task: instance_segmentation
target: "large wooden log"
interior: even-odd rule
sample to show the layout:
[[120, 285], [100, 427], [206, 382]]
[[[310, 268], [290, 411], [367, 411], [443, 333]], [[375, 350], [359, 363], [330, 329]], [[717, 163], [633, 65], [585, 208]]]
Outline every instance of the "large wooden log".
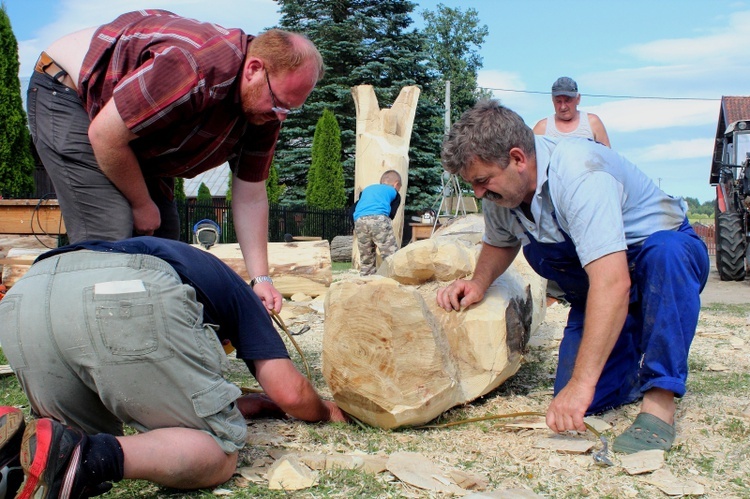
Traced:
[[66, 230], [57, 199], [22, 199], [8, 200], [0, 199], [0, 234], [19, 234], [56, 235], [65, 234]]
[[[325, 294], [332, 281], [332, 267], [329, 242], [324, 240], [283, 243], [268, 243], [269, 275], [274, 279], [274, 285], [283, 296], [287, 298], [298, 292], [313, 297]], [[217, 256], [249, 283], [250, 278], [238, 243], [215, 245], [206, 250], [200, 244], [196, 246]]]
[[5, 258], [0, 260], [2, 267], [2, 284], [9, 288], [17, 282], [28, 270], [36, 258], [47, 250], [28, 248], [11, 248], [7, 253]]
[[[543, 318], [545, 281], [531, 270], [521, 254], [514, 263], [488, 290], [483, 301], [459, 312], [446, 312], [437, 306], [435, 296], [438, 288], [453, 279], [470, 275], [476, 262], [481, 234], [462, 225], [458, 233], [437, 234], [430, 239], [409, 244], [386, 261], [379, 271], [380, 275], [333, 283], [326, 297], [323, 351], [323, 373], [336, 401], [343, 409], [366, 423], [384, 428], [424, 424], [450, 408], [470, 401], [493, 390], [517, 371], [521, 363], [526, 343]], [[470, 223], [476, 225], [477, 217]]]
[[[287, 298], [299, 292], [315, 297], [325, 293], [332, 280], [332, 268], [329, 244], [327, 240], [305, 241], [287, 243], [268, 243], [269, 272], [277, 289]], [[11, 248], [4, 260], [0, 261], [3, 265], [2, 278], [5, 285], [10, 287], [26, 272], [37, 256], [46, 250]], [[217, 256], [249, 283], [250, 279], [238, 244], [217, 244], [206, 250], [200, 244], [195, 246]]]

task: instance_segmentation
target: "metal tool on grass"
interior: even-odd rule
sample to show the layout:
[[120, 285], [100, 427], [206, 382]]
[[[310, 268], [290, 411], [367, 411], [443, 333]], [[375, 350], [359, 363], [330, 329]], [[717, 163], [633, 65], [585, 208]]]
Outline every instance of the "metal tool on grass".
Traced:
[[[538, 411], [530, 411], [526, 412], [519, 412], [497, 415], [491, 415], [473, 418], [464, 419], [459, 421], [450, 422], [446, 423], [429, 425], [424, 425], [417, 427], [418, 429], [437, 428], [444, 428], [474, 422], [511, 418], [526, 416], [541, 416], [545, 418], [546, 414]], [[612, 466], [615, 464], [608, 458], [608, 443], [606, 437], [589, 424], [584, 422], [586, 428], [594, 434], [603, 444], [600, 450], [592, 452], [592, 457], [595, 463], [602, 466]]]

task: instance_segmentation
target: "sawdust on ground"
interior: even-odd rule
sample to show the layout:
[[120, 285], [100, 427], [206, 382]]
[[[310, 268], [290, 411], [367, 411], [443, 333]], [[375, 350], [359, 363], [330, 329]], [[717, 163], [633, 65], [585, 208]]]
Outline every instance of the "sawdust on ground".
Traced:
[[[575, 455], [534, 448], [534, 443], [552, 434], [544, 428], [510, 428], [501, 420], [456, 426], [449, 429], [384, 431], [329, 425], [310, 425], [295, 421], [259, 420], [250, 423], [250, 432], [261, 441], [266, 435], [268, 442], [250, 445], [242, 451], [240, 466], [249, 466], [256, 458], [268, 459], [268, 449], [275, 448], [324, 454], [361, 452], [387, 455], [400, 451], [420, 452], [438, 464], [483, 475], [489, 482], [488, 490], [525, 489], [546, 497], [666, 497], [665, 493], [649, 482], [648, 475], [628, 475], [621, 466], [601, 467], [596, 465], [590, 454]], [[690, 375], [687, 395], [679, 401], [676, 417], [677, 437], [673, 450], [667, 454], [665, 466], [678, 480], [693, 481], [703, 486], [707, 498], [750, 497], [750, 370], [750, 279], [743, 282], [721, 282], [712, 264], [711, 277], [702, 297], [704, 305], [690, 356]], [[545, 320], [530, 342], [529, 351], [519, 372], [498, 389], [470, 404], [449, 411], [443, 416], [450, 420], [523, 411], [545, 411], [551, 399], [557, 347], [565, 323], [567, 308], [559, 303], [548, 307]], [[312, 303], [290, 303], [284, 306], [298, 311], [287, 323], [290, 330], [298, 331], [305, 325], [311, 326], [309, 331], [296, 337], [313, 371], [315, 384], [323, 395], [330, 395], [320, 374], [323, 331], [323, 313]], [[611, 440], [629, 426], [638, 412], [638, 405], [629, 405], [599, 415], [613, 427], [604, 434]], [[39, 239], [28, 237], [0, 238], [0, 259], [13, 247], [40, 248], [57, 246], [54, 238]], [[403, 497], [441, 497], [436, 493], [423, 491], [401, 483], [388, 473], [381, 473], [377, 479], [397, 484]], [[337, 274], [336, 279], [346, 279], [357, 274], [351, 271]], [[351, 497], [351, 491], [343, 491], [326, 497]], [[314, 497], [299, 490], [293, 497]], [[245, 369], [243, 363], [234, 361], [235, 369]], [[298, 358], [290, 344], [293, 360]], [[580, 437], [596, 440], [590, 434]]]
[[[618, 458], [610, 452], [616, 467], [596, 466], [591, 454], [575, 455], [534, 448], [535, 442], [553, 435], [548, 429], [508, 427], [505, 420], [481, 422], [434, 430], [363, 431], [354, 427], [344, 432], [326, 425], [314, 426], [299, 423], [264, 420], [251, 424], [251, 431], [274, 434], [283, 440], [276, 444], [300, 452], [389, 454], [400, 451], [420, 452], [437, 463], [484, 475], [490, 483], [488, 490], [525, 489], [546, 497], [668, 497], [649, 481], [649, 474], [631, 476], [620, 467]], [[676, 417], [677, 437], [673, 450], [667, 454], [665, 467], [679, 482], [696, 483], [712, 498], [750, 497], [750, 440], [750, 349], [750, 293], [745, 292], [750, 282], [723, 283], [713, 274], [703, 296], [704, 306], [690, 356], [691, 375], [686, 396], [679, 401]], [[529, 352], [520, 371], [497, 390], [463, 407], [455, 408], [444, 415], [449, 420], [526, 411], [545, 411], [551, 400], [557, 350], [569, 308], [557, 303], [548, 307], [545, 320], [531, 340]], [[320, 376], [323, 329], [323, 315], [314, 311], [305, 312], [306, 302], [285, 304], [290, 308], [299, 307], [300, 314], [290, 320], [289, 329], [296, 331], [309, 324], [310, 331], [296, 338], [316, 374], [316, 384], [323, 394], [330, 396]], [[610, 441], [629, 426], [639, 411], [639, 405], [633, 404], [598, 415], [612, 426], [605, 434]], [[434, 493], [399, 484], [405, 497], [441, 497]], [[248, 448], [245, 456], [248, 460], [265, 454], [262, 446]], [[346, 279], [357, 274], [351, 271], [337, 275], [335, 279]], [[398, 482], [387, 473], [378, 479]], [[720, 300], [722, 296], [733, 296], [728, 305]], [[580, 437], [597, 441], [592, 434]], [[593, 450], [602, 448], [598, 441]], [[543, 422], [541, 418], [527, 420]]]

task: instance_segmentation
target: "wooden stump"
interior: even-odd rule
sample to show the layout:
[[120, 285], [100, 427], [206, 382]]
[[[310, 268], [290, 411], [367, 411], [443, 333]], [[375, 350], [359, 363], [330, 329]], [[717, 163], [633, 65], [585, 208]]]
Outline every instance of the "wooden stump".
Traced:
[[446, 312], [437, 306], [435, 297], [438, 288], [453, 279], [470, 275], [475, 265], [481, 233], [466, 231], [454, 234], [447, 233], [408, 245], [386, 261], [379, 271], [380, 275], [333, 283], [326, 297], [326, 311], [323, 350], [323, 374], [337, 403], [344, 410], [370, 425], [386, 428], [424, 424], [450, 408], [470, 401], [493, 390], [518, 370], [528, 338], [543, 318], [545, 281], [531, 270], [521, 255], [509, 270], [489, 288], [483, 301], [459, 312]]

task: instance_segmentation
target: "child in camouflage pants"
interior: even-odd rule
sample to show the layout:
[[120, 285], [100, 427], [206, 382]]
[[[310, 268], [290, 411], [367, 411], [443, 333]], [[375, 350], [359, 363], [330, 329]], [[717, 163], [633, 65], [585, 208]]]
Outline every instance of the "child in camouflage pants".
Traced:
[[392, 223], [401, 201], [399, 191], [401, 187], [401, 175], [394, 170], [388, 170], [381, 176], [380, 183], [368, 186], [362, 192], [356, 204], [353, 216], [361, 266], [360, 273], [365, 276], [376, 272], [376, 247], [384, 260], [399, 249], [395, 236]]

